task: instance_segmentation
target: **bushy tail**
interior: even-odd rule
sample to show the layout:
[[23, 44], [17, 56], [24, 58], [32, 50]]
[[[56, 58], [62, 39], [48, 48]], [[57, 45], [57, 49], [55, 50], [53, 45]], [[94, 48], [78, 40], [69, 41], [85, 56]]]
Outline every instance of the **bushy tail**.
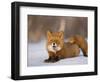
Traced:
[[77, 44], [81, 49], [85, 57], [86, 56], [87, 58], [88, 54], [88, 46], [87, 42], [84, 37], [79, 35], [75, 35], [75, 36], [69, 38], [68, 41], [68, 42]]

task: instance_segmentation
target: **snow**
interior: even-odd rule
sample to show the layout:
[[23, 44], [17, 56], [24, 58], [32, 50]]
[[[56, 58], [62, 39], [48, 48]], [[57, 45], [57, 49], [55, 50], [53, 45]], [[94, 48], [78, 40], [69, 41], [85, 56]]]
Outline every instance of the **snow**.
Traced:
[[44, 39], [43, 41], [42, 41], [38, 43], [28, 43], [28, 49], [27, 60], [27, 64], [28, 68], [30, 66], [51, 66], [55, 65], [53, 66], [58, 65], [78, 65], [87, 64], [88, 62], [88, 57], [84, 57], [82, 52], [79, 53], [81, 54], [77, 57], [63, 59], [57, 62], [53, 63], [47, 63], [43, 61], [48, 58], [48, 54], [46, 48], [46, 43]]

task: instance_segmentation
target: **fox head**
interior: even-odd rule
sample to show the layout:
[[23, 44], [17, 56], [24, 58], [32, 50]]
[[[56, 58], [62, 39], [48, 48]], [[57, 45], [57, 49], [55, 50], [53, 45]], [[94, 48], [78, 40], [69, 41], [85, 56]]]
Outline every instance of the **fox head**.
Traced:
[[55, 32], [53, 33], [49, 31], [47, 33], [47, 47], [48, 51], [50, 51], [56, 53], [56, 52], [61, 50], [64, 44], [64, 36], [63, 32]]

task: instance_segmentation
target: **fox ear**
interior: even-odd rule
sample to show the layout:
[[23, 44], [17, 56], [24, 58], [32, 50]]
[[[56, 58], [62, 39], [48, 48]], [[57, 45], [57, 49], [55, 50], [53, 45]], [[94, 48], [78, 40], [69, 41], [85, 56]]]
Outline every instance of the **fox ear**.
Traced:
[[47, 36], [48, 38], [52, 36], [52, 33], [49, 31], [47, 31]]
[[60, 33], [59, 31], [59, 36], [62, 40], [64, 37], [64, 32], [62, 31]]

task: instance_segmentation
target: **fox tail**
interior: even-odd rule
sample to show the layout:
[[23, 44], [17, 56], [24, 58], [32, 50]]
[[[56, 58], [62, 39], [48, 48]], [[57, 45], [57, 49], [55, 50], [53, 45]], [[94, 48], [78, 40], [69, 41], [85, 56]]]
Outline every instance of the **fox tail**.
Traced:
[[77, 44], [81, 49], [85, 57], [88, 57], [88, 45], [86, 40], [83, 36], [77, 35], [74, 36], [69, 38], [68, 41], [69, 42], [75, 44]]

